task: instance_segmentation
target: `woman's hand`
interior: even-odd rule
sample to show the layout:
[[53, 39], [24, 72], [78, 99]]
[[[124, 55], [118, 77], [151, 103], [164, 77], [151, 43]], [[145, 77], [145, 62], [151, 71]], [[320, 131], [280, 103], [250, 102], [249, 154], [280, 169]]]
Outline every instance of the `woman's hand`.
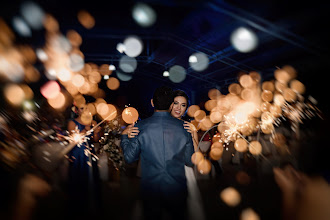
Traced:
[[87, 131], [89, 131], [91, 129], [91, 125], [86, 125], [84, 129]]
[[185, 121], [184, 124], [184, 129], [188, 130], [186, 131], [190, 133], [191, 133], [192, 139], [193, 139], [194, 149], [196, 152], [198, 149], [198, 139], [197, 130], [195, 126], [191, 123], [187, 121]]
[[184, 121], [184, 128], [188, 131], [186, 132], [192, 133], [196, 130], [195, 126], [191, 123], [187, 121]]
[[129, 125], [123, 130], [122, 134], [125, 135], [127, 134], [129, 138], [133, 138], [138, 135], [140, 131], [139, 131], [138, 127], [134, 127], [134, 124], [130, 124], [132, 125]]

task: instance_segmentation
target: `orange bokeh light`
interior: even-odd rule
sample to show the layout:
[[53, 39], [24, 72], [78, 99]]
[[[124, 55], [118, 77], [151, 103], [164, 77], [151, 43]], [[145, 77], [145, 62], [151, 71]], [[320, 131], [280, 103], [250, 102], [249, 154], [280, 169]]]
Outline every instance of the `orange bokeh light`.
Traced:
[[138, 116], [139, 116], [138, 112], [135, 108], [131, 107], [128, 107], [124, 109], [122, 113], [122, 117], [124, 121], [128, 124], [132, 124], [138, 120]]
[[119, 80], [118, 79], [114, 77], [110, 77], [107, 81], [107, 83], [106, 83], [108, 88], [112, 90], [117, 90], [119, 88], [120, 84]]

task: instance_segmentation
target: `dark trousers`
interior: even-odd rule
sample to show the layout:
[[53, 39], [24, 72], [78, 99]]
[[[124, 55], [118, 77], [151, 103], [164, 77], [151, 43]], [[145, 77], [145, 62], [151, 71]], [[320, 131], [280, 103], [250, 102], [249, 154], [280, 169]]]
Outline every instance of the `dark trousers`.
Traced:
[[171, 196], [167, 195], [165, 196], [156, 195], [152, 196], [144, 196], [143, 199], [143, 203], [144, 219], [149, 220], [180, 220], [186, 220], [187, 218], [187, 209], [186, 211], [187, 205], [187, 195], [185, 192], [184, 195], [177, 196], [179, 195]]

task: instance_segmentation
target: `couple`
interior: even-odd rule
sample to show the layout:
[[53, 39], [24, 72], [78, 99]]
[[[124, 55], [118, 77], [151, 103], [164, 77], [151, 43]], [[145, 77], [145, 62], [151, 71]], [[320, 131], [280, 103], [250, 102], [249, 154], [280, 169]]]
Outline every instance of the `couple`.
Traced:
[[[191, 132], [197, 137], [197, 133], [189, 129], [189, 123], [179, 120], [186, 110], [188, 106], [188, 96], [181, 90], [176, 96], [170, 87], [163, 86], [156, 89], [151, 103], [154, 108], [154, 114], [150, 117], [137, 123], [135, 127], [129, 126], [122, 134], [121, 146], [123, 150], [125, 161], [131, 163], [141, 158], [141, 189], [144, 211], [144, 215], [146, 219], [161, 219], [164, 215], [174, 219], [188, 219], [186, 211], [187, 193], [187, 181], [185, 171], [190, 170], [189, 179], [194, 178], [192, 167], [191, 157], [194, 152], [194, 146]], [[192, 180], [196, 185], [196, 179]], [[184, 168], [187, 166], [191, 168]]]

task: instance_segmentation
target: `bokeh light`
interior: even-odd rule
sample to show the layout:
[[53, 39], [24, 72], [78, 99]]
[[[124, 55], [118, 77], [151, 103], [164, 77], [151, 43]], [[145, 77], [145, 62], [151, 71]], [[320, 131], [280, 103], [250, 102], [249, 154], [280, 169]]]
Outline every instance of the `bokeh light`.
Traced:
[[128, 107], [124, 109], [122, 113], [122, 119], [128, 124], [132, 124], [138, 120], [138, 116], [139, 116], [138, 112], [135, 108], [131, 107]]
[[204, 155], [199, 151], [197, 151], [192, 155], [191, 160], [193, 164], [197, 165], [204, 159]]
[[259, 141], [251, 141], [249, 145], [249, 152], [254, 155], [258, 155], [261, 154], [262, 150], [262, 146]]
[[247, 208], [243, 210], [240, 216], [240, 220], [260, 220], [260, 218], [258, 214], [251, 208]]
[[200, 52], [192, 54], [189, 58], [189, 64], [192, 69], [199, 72], [203, 71], [207, 68], [209, 64], [209, 60], [206, 54], [201, 52]]
[[54, 98], [60, 93], [60, 85], [55, 81], [49, 81], [42, 86], [41, 85], [40, 91], [43, 96], [47, 99]]
[[243, 53], [247, 53], [252, 51], [257, 47], [258, 43], [258, 39], [256, 35], [253, 31], [249, 29], [244, 27], [239, 27], [241, 28], [237, 28], [231, 35], [230, 39], [231, 43], [236, 50]]
[[135, 58], [126, 56], [125, 55], [121, 57], [119, 61], [119, 65], [120, 69], [126, 73], [130, 73], [134, 72], [137, 66], [137, 62]]
[[143, 43], [141, 39], [139, 37], [135, 36], [130, 36], [126, 38], [123, 43], [125, 47], [125, 51], [124, 51], [127, 56], [132, 57], [136, 57], [140, 55], [143, 49]]
[[133, 18], [140, 26], [145, 27], [149, 27], [153, 25], [155, 23], [156, 19], [156, 12], [148, 5], [140, 2], [133, 6], [132, 15]]
[[220, 197], [224, 203], [226, 203], [228, 206], [233, 207], [237, 206], [241, 201], [241, 197], [240, 193], [234, 188], [232, 187], [228, 187], [221, 191], [220, 196]]
[[169, 78], [170, 80], [175, 83], [179, 83], [185, 80], [186, 76], [186, 71], [183, 67], [178, 65], [176, 65], [172, 66], [169, 70], [169, 75], [170, 73]]
[[17, 17], [13, 17], [12, 21], [13, 27], [16, 31], [17, 32], [22, 36], [25, 37], [30, 37], [32, 36], [32, 32], [30, 28], [26, 22], [20, 17], [16, 16]]
[[64, 107], [66, 102], [66, 99], [63, 93], [59, 92], [56, 97], [50, 98], [47, 99], [47, 100], [49, 104], [49, 105], [55, 109], [60, 109]]
[[43, 22], [45, 15], [45, 14], [43, 10], [40, 6], [35, 3], [31, 1], [26, 1], [21, 5], [20, 10], [22, 16], [29, 25], [34, 29], [41, 29], [43, 26]]
[[95, 25], [95, 20], [94, 18], [88, 11], [84, 10], [80, 10], [78, 13], [77, 18], [78, 16], [78, 20], [82, 26], [83, 26], [87, 29], [90, 29], [94, 27]]
[[209, 172], [210, 174], [211, 168], [212, 166], [210, 161], [208, 159], [204, 158], [197, 164], [197, 169], [199, 172], [200, 173], [204, 175], [208, 174]]
[[19, 85], [15, 84], [6, 84], [4, 88], [4, 95], [8, 102], [16, 106], [21, 105], [24, 100], [25, 96], [24, 91]]
[[110, 77], [107, 81], [106, 83], [107, 87], [111, 90], [117, 90], [120, 86], [120, 81], [118, 79], [114, 77]]
[[236, 140], [234, 144], [235, 149], [239, 152], [246, 152], [248, 148], [248, 144], [247, 144], [246, 140], [245, 140], [241, 138], [240, 138]]

